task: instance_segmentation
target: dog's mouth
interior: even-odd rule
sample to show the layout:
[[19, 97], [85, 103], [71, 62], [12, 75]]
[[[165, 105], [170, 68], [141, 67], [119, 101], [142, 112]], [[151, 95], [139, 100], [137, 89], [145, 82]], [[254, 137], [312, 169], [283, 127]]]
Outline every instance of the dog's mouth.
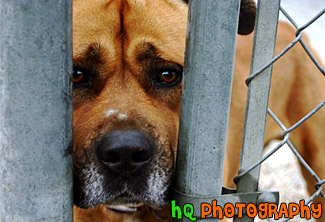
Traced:
[[144, 203], [138, 200], [134, 200], [133, 198], [128, 197], [128, 195], [121, 195], [119, 197], [107, 204], [104, 204], [105, 208], [116, 213], [131, 214], [137, 211], [141, 210], [144, 205]]
[[125, 192], [117, 196], [104, 204], [105, 207], [112, 209], [123, 211], [128, 211], [132, 212], [136, 211], [136, 208], [142, 207], [144, 204], [145, 203], [141, 200], [136, 198], [128, 191]]
[[75, 167], [74, 203], [79, 207], [85, 209], [101, 205], [110, 210], [120, 213], [131, 213], [139, 210], [144, 205], [149, 206], [153, 208], [158, 209], [166, 205], [168, 201], [168, 197], [170, 181], [171, 176], [162, 169], [157, 167], [151, 169], [152, 172], [145, 176], [140, 178], [130, 178], [133, 180], [125, 180], [116, 176], [104, 173], [102, 175], [99, 168], [92, 163], [82, 168], [80, 174]]
[[127, 191], [123, 193], [110, 200], [104, 204], [101, 206], [103, 206], [108, 210], [115, 212], [115, 213], [132, 214], [138, 211], [140, 211], [145, 207], [149, 207], [155, 209], [160, 209], [166, 204], [158, 205], [154, 204], [147, 201], [149, 199], [141, 197], [142, 195], [138, 196], [131, 193], [129, 192], [131, 191]]
[[137, 204], [133, 204], [117, 205], [104, 205], [106, 209], [107, 209], [116, 213], [131, 214], [137, 211], [141, 210], [144, 205], [143, 203], [139, 203]]

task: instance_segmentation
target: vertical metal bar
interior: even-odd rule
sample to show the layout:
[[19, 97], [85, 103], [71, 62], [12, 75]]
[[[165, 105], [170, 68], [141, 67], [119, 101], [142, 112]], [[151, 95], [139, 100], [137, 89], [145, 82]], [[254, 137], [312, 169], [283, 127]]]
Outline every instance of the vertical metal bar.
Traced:
[[72, 68], [71, 25], [71, 15], [72, 7], [71, 0], [50, 1], [40, 0], [27, 1], [21, 0], [12, 1], [8, 0], [0, 0], [0, 98], [0, 222], [7, 222], [62, 222], [72, 221], [72, 162], [71, 158], [72, 122], [71, 87], [69, 76]]
[[[183, 92], [182, 101], [177, 159], [175, 184], [174, 188], [180, 193], [199, 196], [221, 196], [224, 159], [226, 143], [226, 139], [230, 102], [235, 51], [236, 38], [239, 9], [239, 0], [207, 0], [203, 1], [199, 0], [191, 0], [189, 6], [188, 24], [187, 35], [187, 42], [185, 58]], [[207, 221], [216, 221], [216, 219], [207, 219]]]
[[[249, 85], [248, 92], [246, 109], [245, 124], [243, 133], [243, 137], [241, 157], [239, 169], [239, 173], [240, 173], [259, 160], [262, 154], [263, 146], [268, 102], [271, 79], [272, 71], [272, 65], [263, 72], [252, 80]], [[258, 0], [258, 7], [255, 31], [253, 51], [251, 67], [251, 74], [271, 60], [274, 55], [274, 51], [276, 38], [278, 18], [280, 4], [280, 0], [271, 1], [267, 0]], [[258, 183], [260, 167], [259, 166], [240, 179], [237, 185], [237, 192], [249, 192], [256, 191], [258, 187]], [[248, 221], [248, 218], [244, 218], [240, 221]], [[235, 221], [239, 221], [238, 217]], [[253, 217], [250, 221], [254, 221]]]

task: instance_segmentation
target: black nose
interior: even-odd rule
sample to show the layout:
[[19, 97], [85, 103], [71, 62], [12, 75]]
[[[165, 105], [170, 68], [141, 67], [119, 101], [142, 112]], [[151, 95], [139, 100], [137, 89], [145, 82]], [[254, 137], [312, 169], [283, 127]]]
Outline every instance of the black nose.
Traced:
[[154, 152], [155, 148], [155, 144], [151, 138], [147, 135], [140, 131], [134, 130], [117, 130], [109, 133], [104, 136], [101, 140], [96, 147], [96, 153], [98, 160], [105, 164], [109, 169], [123, 176], [127, 177], [131, 175], [140, 174], [145, 167], [151, 162]]

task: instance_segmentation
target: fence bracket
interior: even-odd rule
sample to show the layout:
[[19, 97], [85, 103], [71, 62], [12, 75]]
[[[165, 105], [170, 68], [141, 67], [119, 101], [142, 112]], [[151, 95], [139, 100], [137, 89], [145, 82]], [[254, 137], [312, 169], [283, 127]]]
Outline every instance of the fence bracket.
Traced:
[[[200, 211], [201, 207], [201, 203], [212, 203], [212, 201], [217, 200], [217, 205], [223, 207], [227, 204], [231, 203], [234, 207], [236, 203], [248, 204], [251, 203], [257, 203], [257, 205], [263, 203], [275, 203], [277, 206], [279, 203], [279, 191], [270, 191], [262, 190], [254, 192], [236, 193], [236, 189], [231, 189], [226, 187], [222, 187], [222, 195], [216, 196], [201, 196], [191, 195], [185, 194], [180, 192], [174, 188], [173, 199], [177, 199], [177, 205], [182, 206], [186, 204], [191, 204], [195, 210], [193, 216], [198, 217], [196, 218], [201, 218]], [[235, 211], [235, 215], [239, 215], [237, 211]], [[246, 214], [245, 209], [242, 214]], [[206, 217], [209, 218], [213, 216], [211, 215]]]

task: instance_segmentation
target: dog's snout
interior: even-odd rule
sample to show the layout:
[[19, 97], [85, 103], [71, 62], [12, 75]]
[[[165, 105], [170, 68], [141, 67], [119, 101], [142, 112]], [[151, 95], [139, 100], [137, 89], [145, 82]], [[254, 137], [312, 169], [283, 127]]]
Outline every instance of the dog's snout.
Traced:
[[105, 135], [101, 140], [96, 147], [96, 153], [98, 160], [104, 164], [107, 168], [121, 175], [128, 176], [136, 174], [140, 174], [143, 168], [150, 163], [153, 157], [155, 149], [155, 144], [151, 138], [143, 132], [135, 130], [116, 130], [118, 131], [113, 131]]

